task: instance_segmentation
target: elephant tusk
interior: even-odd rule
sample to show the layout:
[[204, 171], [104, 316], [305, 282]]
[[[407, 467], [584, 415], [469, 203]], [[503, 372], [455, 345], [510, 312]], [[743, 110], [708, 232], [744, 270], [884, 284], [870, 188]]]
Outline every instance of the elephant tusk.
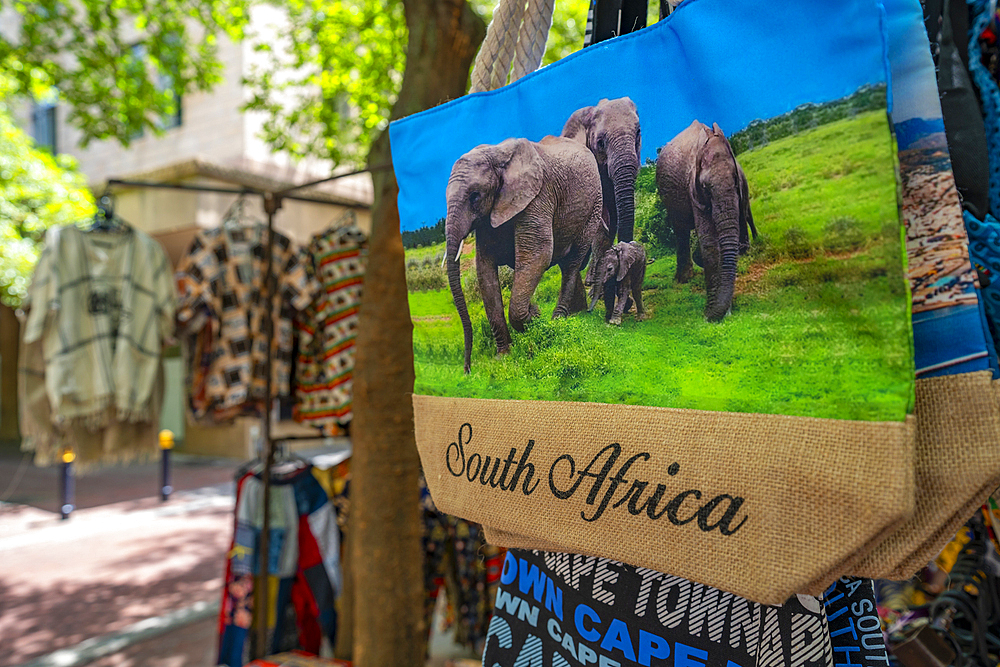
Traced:
[[460, 242], [457, 254], [456, 253], [455, 261], [458, 262], [460, 258], [464, 245], [464, 240], [463, 238]]

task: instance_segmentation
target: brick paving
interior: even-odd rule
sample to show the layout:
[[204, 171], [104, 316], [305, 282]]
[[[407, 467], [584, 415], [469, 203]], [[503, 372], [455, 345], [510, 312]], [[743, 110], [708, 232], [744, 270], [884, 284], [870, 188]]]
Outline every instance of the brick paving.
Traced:
[[[169, 613], [203, 601], [216, 601], [220, 595], [226, 554], [232, 531], [232, 477], [236, 466], [185, 464], [177, 467], [177, 486], [202, 489], [177, 493], [167, 504], [159, 503], [156, 466], [138, 466], [96, 473], [81, 479], [81, 506], [67, 522], [48, 510], [57, 507], [54, 485], [48, 485], [47, 471], [29, 467], [11, 498], [21, 498], [24, 505], [0, 504], [0, 652], [0, 667], [18, 665], [57, 650], [74, 646], [81, 641], [114, 632], [140, 620]], [[200, 621], [128, 648], [91, 664], [110, 666], [197, 667], [214, 665], [215, 621]], [[6, 458], [0, 465], [0, 494], [6, 488], [18, 463]]]

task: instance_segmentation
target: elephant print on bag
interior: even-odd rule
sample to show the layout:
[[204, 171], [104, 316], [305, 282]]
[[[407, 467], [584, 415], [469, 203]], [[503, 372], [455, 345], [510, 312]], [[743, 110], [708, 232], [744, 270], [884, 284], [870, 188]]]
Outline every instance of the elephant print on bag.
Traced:
[[[638, 321], [648, 319], [642, 300], [642, 289], [645, 278], [646, 266], [646, 252], [640, 243], [633, 241], [626, 243], [619, 243], [606, 251], [604, 255], [597, 264], [597, 279], [603, 293], [605, 304], [605, 320], [613, 325], [620, 325], [622, 316], [634, 302]], [[598, 293], [594, 292], [589, 309], [594, 308], [598, 299]]]
[[601, 228], [595, 238], [592, 253], [593, 260], [585, 283], [594, 290], [593, 266], [614, 242], [616, 235], [621, 242], [633, 241], [635, 210], [635, 187], [640, 164], [641, 134], [637, 107], [629, 97], [610, 100], [602, 99], [597, 105], [580, 108], [572, 114], [563, 127], [562, 136], [572, 139], [586, 146], [596, 158], [601, 178], [603, 207]]
[[477, 276], [487, 318], [500, 355], [507, 352], [511, 344], [497, 268], [503, 265], [512, 267], [514, 274], [509, 306], [509, 325], [520, 332], [540, 310], [530, 301], [545, 271], [558, 264], [563, 276], [553, 319], [586, 310], [586, 294], [580, 275], [601, 221], [601, 184], [596, 159], [585, 147], [566, 138], [547, 137], [538, 143], [523, 139], [509, 139], [497, 145], [480, 145], [459, 158], [453, 166], [446, 192], [447, 210], [445, 225], [447, 274], [454, 303], [462, 323], [465, 341], [464, 366], [467, 374], [471, 368], [472, 326], [461, 282], [461, 244], [471, 231], [475, 233]]
[[690, 234], [692, 229], [697, 232], [698, 252], [705, 274], [707, 301], [704, 313], [707, 320], [714, 322], [722, 321], [731, 310], [735, 285], [737, 258], [750, 248], [749, 230], [757, 237], [750, 207], [747, 181], [726, 137], [717, 124], [711, 128], [696, 120], [661, 149], [656, 162], [657, 189], [667, 211], [667, 217], [676, 235], [677, 261], [675, 280], [683, 284], [692, 277]]

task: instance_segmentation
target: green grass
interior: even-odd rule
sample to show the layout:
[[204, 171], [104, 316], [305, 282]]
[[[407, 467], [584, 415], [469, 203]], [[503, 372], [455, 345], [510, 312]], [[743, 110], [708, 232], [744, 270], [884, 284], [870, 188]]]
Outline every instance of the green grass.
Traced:
[[445, 243], [442, 242], [437, 244], [418, 248], [413, 248], [405, 250], [405, 254], [407, 261], [414, 260], [421, 260], [433, 258], [440, 255], [445, 250]]
[[[498, 358], [480, 300], [469, 298], [474, 334], [472, 374], [462, 373], [463, 335], [449, 290], [411, 292], [417, 393], [468, 397], [584, 401], [866, 420], [899, 420], [912, 410], [913, 372], [907, 295], [902, 267], [891, 145], [885, 113], [869, 113], [804, 132], [739, 156], [750, 183], [755, 221], [771, 243], [740, 261], [740, 276], [732, 315], [718, 325], [704, 321], [704, 280], [700, 270], [686, 286], [673, 283], [675, 256], [658, 250], [647, 272], [643, 297], [652, 319], [640, 323], [627, 314], [620, 328], [605, 325], [603, 303], [592, 313], [551, 321], [560, 279], [559, 269], [550, 269], [534, 294], [543, 314], [522, 334], [515, 333], [510, 353]], [[810, 251], [795, 261], [793, 242]]]
[[[875, 239], [883, 235], [885, 226], [898, 227], [894, 149], [885, 113], [877, 111], [818, 127], [741, 154], [738, 159], [744, 169], [749, 184], [753, 216], [759, 231], [767, 236], [778, 252], [785, 251], [785, 241], [789, 229], [801, 230], [809, 244], [819, 250], [828, 244], [828, 226], [840, 219], [853, 219], [866, 239]], [[844, 145], [852, 145], [850, 153], [844, 152]]]

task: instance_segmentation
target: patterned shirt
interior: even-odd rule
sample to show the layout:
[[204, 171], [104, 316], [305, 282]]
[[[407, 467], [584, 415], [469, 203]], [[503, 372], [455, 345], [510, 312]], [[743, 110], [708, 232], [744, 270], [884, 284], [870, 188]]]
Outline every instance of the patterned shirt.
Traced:
[[[267, 339], [264, 324], [265, 313], [262, 295], [264, 286], [266, 227], [257, 224], [243, 227], [228, 226], [199, 232], [178, 267], [176, 276], [179, 288], [178, 321], [190, 341], [196, 344], [188, 359], [192, 413], [199, 418], [211, 413], [217, 421], [245, 414], [259, 414], [264, 397], [266, 382]], [[318, 288], [308, 271], [301, 251], [293, 247], [289, 238], [275, 232], [271, 278], [273, 336], [271, 348], [272, 366], [272, 395], [289, 395], [293, 353], [293, 316], [313, 300]]]
[[334, 229], [313, 238], [308, 250], [316, 276], [322, 288], [313, 304], [302, 313], [296, 324], [300, 334], [300, 352], [296, 373], [296, 406], [292, 414], [297, 421], [322, 428], [329, 434], [337, 434], [340, 426], [351, 421], [352, 380], [358, 311], [367, 259], [367, 240], [363, 232], [353, 225]]

